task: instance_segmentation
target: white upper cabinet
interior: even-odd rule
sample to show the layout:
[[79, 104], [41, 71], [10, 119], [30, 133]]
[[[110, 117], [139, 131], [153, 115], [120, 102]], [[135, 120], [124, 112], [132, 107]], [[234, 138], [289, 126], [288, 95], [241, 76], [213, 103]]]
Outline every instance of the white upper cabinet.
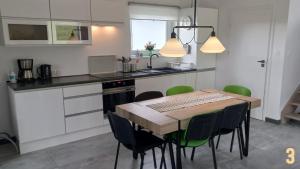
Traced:
[[121, 0], [91, 0], [91, 5], [92, 21], [97, 22], [123, 22], [126, 20], [124, 19], [128, 17], [128, 8], [127, 1]]
[[0, 0], [0, 4], [1, 16], [4, 17], [11, 17], [30, 18], [34, 18], [49, 19], [50, 17], [49, 4], [49, 0]]
[[90, 0], [50, 0], [50, 2], [51, 16], [52, 20], [69, 20], [86, 21], [90, 21], [91, 19], [90, 5]]

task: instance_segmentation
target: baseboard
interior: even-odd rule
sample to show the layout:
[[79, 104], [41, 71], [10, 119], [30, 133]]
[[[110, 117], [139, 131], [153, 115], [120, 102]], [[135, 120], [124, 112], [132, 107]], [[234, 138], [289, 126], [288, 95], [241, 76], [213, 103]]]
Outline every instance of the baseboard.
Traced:
[[20, 154], [23, 154], [35, 151], [40, 150], [51, 147], [76, 141], [103, 134], [111, 132], [110, 127], [111, 126], [107, 125], [106, 126], [94, 128], [86, 130], [68, 134], [63, 135], [50, 138], [36, 141], [32, 142], [25, 143], [21, 143], [19, 144], [20, 150]]
[[281, 120], [276, 120], [269, 118], [265, 118], [265, 121], [271, 123], [279, 125], [281, 124]]

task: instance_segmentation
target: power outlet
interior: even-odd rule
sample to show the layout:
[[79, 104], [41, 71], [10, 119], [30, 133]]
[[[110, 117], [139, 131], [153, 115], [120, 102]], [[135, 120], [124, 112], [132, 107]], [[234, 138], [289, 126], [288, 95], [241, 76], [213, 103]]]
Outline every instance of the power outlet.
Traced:
[[53, 69], [52, 72], [52, 76], [54, 77], [58, 77], [60, 74], [59, 70], [55, 69]]

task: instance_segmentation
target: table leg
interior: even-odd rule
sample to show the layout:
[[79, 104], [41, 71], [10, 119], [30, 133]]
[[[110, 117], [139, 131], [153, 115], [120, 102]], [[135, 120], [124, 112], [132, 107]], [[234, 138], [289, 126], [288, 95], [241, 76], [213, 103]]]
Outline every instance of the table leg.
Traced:
[[176, 150], [176, 154], [177, 152], [176, 157], [176, 168], [178, 169], [182, 169], [181, 156], [181, 147], [180, 143], [181, 139], [180, 140], [181, 136], [180, 138], [181, 131], [180, 133], [181, 129], [181, 123], [179, 119], [178, 124], [178, 128], [177, 137], [176, 144], [177, 142]]
[[250, 121], [251, 117], [250, 119], [251, 113], [251, 103], [249, 103], [249, 110], [248, 108], [245, 124], [245, 143], [244, 152], [244, 156], [248, 157], [246, 156], [248, 156], [249, 148], [249, 143], [250, 127]]

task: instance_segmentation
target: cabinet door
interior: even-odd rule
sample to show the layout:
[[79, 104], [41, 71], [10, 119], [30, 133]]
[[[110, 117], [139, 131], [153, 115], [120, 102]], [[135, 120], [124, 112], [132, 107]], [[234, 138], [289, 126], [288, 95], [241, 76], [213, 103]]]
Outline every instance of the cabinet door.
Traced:
[[16, 116], [18, 125], [19, 139], [20, 143], [23, 143], [41, 139], [48, 138], [54, 136], [60, 135], [65, 133], [65, 124], [62, 89], [50, 89], [52, 90], [33, 91], [21, 93], [16, 93], [15, 96]]
[[49, 21], [35, 20], [21, 19], [17, 19], [13, 18], [15, 19], [2, 19], [3, 33], [4, 41], [5, 45], [35, 45], [48, 44], [52, 44], [52, 39], [51, 22]]
[[197, 73], [196, 88], [198, 90], [211, 88], [215, 88], [215, 71], [209, 71], [205, 72], [199, 72]]
[[73, 20], [86, 21], [90, 21], [91, 19], [90, 5], [90, 1], [88, 0], [50, 0], [50, 4], [51, 14], [52, 19]]
[[149, 91], [159, 91], [163, 93], [165, 95], [167, 89], [171, 86], [172, 86], [173, 82], [173, 77], [171, 76], [158, 76], [156, 77], [140, 79], [137, 79], [135, 83], [136, 89], [136, 95], [137, 95], [144, 92]]
[[91, 5], [92, 21], [98, 22], [96, 21], [105, 22], [124, 22], [126, 17], [128, 17], [128, 6], [124, 0], [91, 0]]
[[50, 19], [49, 2], [49, 0], [0, 0], [0, 4], [1, 16], [10, 17], [33, 18], [37, 18]]
[[197, 73], [187, 73], [186, 76], [186, 85], [191, 86], [196, 90], [197, 90], [196, 85], [196, 81]]

